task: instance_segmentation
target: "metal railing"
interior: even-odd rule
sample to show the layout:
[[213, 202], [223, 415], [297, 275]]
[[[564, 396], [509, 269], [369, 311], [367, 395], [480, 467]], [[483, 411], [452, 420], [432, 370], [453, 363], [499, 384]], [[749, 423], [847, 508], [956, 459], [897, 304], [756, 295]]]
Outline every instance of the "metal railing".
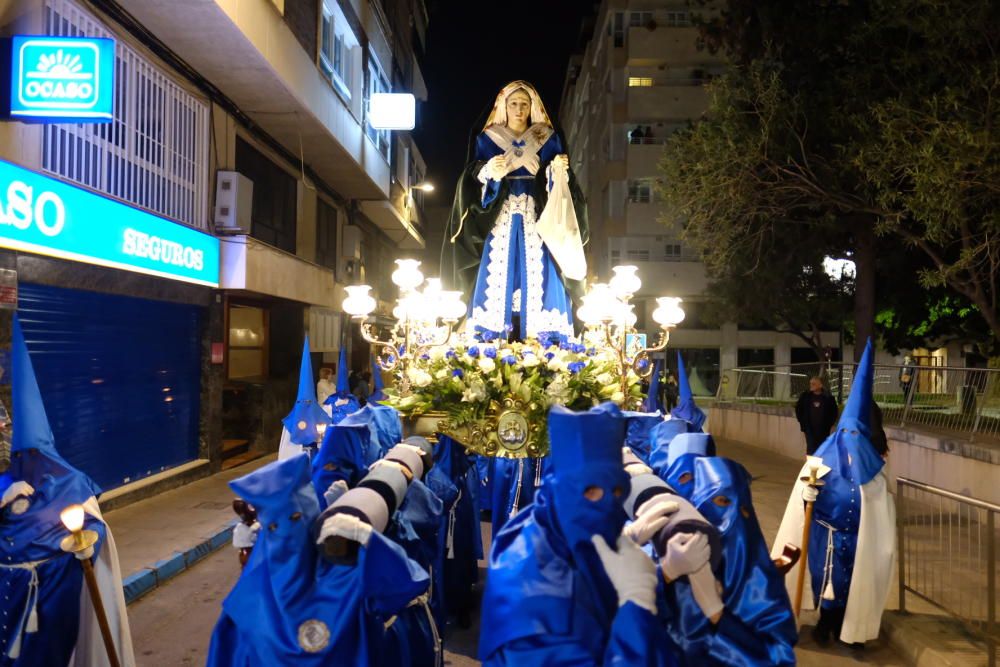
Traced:
[[997, 650], [996, 591], [997, 516], [1000, 506], [967, 497], [905, 478], [898, 478], [896, 499], [898, 552], [899, 610], [906, 612], [906, 593], [912, 594], [959, 620], [972, 635], [986, 644], [989, 667], [995, 667]]
[[[1000, 369], [962, 368], [945, 366], [893, 365], [875, 364], [874, 397], [882, 412], [884, 425], [900, 426], [915, 425], [961, 434], [970, 439], [1000, 436]], [[718, 399], [760, 403], [794, 403], [802, 392], [807, 391], [810, 377], [820, 375], [838, 401], [846, 400], [854, 375], [855, 363], [810, 363], [797, 364], [741, 367], [725, 371], [718, 393]]]

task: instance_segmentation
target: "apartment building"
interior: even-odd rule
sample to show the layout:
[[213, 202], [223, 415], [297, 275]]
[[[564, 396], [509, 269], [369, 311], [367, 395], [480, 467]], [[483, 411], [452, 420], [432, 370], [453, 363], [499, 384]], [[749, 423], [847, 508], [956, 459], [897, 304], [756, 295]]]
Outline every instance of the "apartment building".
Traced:
[[[35, 203], [3, 198], [3, 217], [24, 204], [36, 213], [37, 240], [21, 238], [22, 226], [0, 226], [0, 282], [17, 287], [17, 305], [62, 454], [115, 494], [124, 494], [150, 476], [167, 487], [221, 468], [224, 458], [276, 450], [282, 418], [294, 400], [302, 338], [309, 333], [316, 367], [334, 365], [341, 345], [354, 347], [355, 365], [367, 365], [368, 347], [355, 340], [340, 312], [343, 285], [366, 280], [387, 291], [387, 269], [399, 252], [424, 247], [423, 200], [411, 187], [423, 180], [426, 166], [409, 133], [377, 130], [368, 121], [367, 101], [374, 92], [406, 92], [427, 100], [420, 66], [428, 20], [423, 0], [18, 0], [0, 9], [0, 37], [36, 36], [49, 65], [87, 66], [89, 50], [70, 63], [76, 44], [58, 44], [58, 37], [95, 38], [86, 47], [107, 52], [107, 117], [98, 122], [66, 113], [31, 119], [10, 115], [0, 126], [0, 192], [35, 193]], [[33, 75], [48, 86], [55, 69]], [[73, 230], [73, 248], [60, 242], [62, 236]], [[85, 68], [72, 76], [91, 77]]]
[[[687, 318], [671, 338], [671, 353], [667, 357], [668, 365], [675, 366], [672, 350], [682, 351], [696, 393], [713, 394], [721, 382], [720, 370], [748, 364], [783, 364], [814, 359], [802, 341], [787, 334], [741, 329], [735, 322], [711, 329], [699, 318], [700, 301], [707, 286], [705, 268], [680, 238], [680, 221], [657, 200], [658, 165], [670, 135], [699, 117], [709, 105], [705, 84], [726, 69], [723, 58], [698, 48], [693, 12], [713, 12], [713, 7], [683, 0], [603, 0], [592, 21], [585, 24], [584, 47], [570, 59], [561, 102], [560, 118], [570, 149], [572, 165], [587, 196], [591, 235], [587, 250], [592, 277], [608, 280], [613, 265], [636, 264], [644, 286], [635, 299], [639, 325], [653, 335], [656, 328], [650, 317], [654, 296], [671, 295], [683, 297]], [[832, 348], [838, 345], [836, 332], [823, 337]]]

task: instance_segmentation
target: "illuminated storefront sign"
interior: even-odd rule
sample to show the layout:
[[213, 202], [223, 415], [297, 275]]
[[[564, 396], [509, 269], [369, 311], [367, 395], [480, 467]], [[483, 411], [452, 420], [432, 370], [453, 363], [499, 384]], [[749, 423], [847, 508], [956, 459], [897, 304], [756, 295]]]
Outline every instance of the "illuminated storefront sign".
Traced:
[[215, 237], [52, 178], [0, 160], [0, 247], [137, 272], [208, 286], [217, 287], [219, 279], [219, 241]]
[[110, 121], [113, 117], [115, 58], [115, 41], [107, 38], [76, 38], [37, 36], [14, 36], [12, 40], [10, 110], [11, 116], [27, 119], [58, 121], [64, 119], [72, 119], [78, 122], [95, 121]]

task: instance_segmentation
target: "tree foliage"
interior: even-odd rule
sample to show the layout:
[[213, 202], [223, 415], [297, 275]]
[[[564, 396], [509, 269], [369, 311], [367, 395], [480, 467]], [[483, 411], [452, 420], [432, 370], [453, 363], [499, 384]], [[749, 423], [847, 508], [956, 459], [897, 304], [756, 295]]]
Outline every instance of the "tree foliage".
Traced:
[[[918, 251], [931, 265], [912, 272], [926, 288], [944, 286], [971, 302], [1000, 341], [1000, 321], [997, 316], [998, 188], [996, 121], [998, 5], [970, 0], [873, 0], [866, 2], [823, 2], [796, 0], [728, 0], [722, 13], [704, 21], [701, 33], [706, 47], [726, 53], [734, 65], [711, 85], [711, 101], [707, 116], [669, 141], [661, 167], [664, 177], [661, 195], [684, 221], [684, 239], [703, 253], [717, 296], [739, 297], [739, 278], [768, 286], [779, 279], [762, 273], [779, 271], [785, 284], [802, 288], [788, 296], [808, 303], [818, 291], [799, 277], [817, 254], [851, 255], [859, 265], [855, 294], [855, 327], [862, 338], [870, 332], [875, 318], [875, 280], [880, 254]], [[813, 306], [821, 319], [824, 303]]]

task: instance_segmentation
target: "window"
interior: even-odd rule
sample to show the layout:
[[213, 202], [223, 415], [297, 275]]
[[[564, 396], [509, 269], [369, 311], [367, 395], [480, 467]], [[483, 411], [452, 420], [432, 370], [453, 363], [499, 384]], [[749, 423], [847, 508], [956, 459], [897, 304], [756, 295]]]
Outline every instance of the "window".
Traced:
[[638, 179], [636, 180], [630, 180], [628, 186], [628, 200], [632, 203], [649, 203], [652, 199], [652, 182], [648, 179]]
[[337, 244], [338, 222], [337, 209], [322, 199], [317, 199], [316, 239], [316, 263], [331, 269], [336, 269], [337, 255]]
[[233, 305], [229, 307], [228, 349], [228, 379], [264, 379], [268, 373], [268, 342], [267, 338], [268, 314], [264, 309], [247, 306]]
[[[369, 59], [368, 86], [367, 97], [369, 101], [375, 93], [391, 93], [391, 87], [385, 74], [372, 53]], [[390, 143], [390, 130], [377, 130], [366, 123], [366, 132], [381, 154], [388, 160]]]
[[638, 27], [645, 26], [653, 21], [653, 13], [648, 11], [643, 12], [630, 12], [630, 19], [629, 23], [630, 27]]
[[294, 253], [296, 246], [296, 221], [297, 183], [295, 179], [244, 140], [238, 137], [236, 147], [236, 169], [254, 183], [253, 194], [253, 203], [251, 215], [252, 225], [251, 235], [255, 238], [287, 252]]
[[653, 77], [629, 77], [628, 82], [629, 87], [653, 87]]
[[666, 25], [669, 27], [689, 27], [691, 24], [689, 13], [686, 11], [667, 11], [665, 17]]
[[347, 98], [351, 99], [352, 77], [352, 58], [353, 52], [358, 43], [342, 11], [334, 0], [324, 0], [321, 23], [320, 56], [320, 64], [325, 74], [329, 76], [335, 88]]
[[[86, 186], [162, 216], [203, 229], [208, 227], [208, 168], [209, 114], [207, 105], [178, 85], [151, 62], [119, 40], [116, 45], [114, 118], [110, 123], [46, 124], [41, 129], [43, 137], [42, 169], [70, 181]], [[45, 7], [46, 34], [56, 36], [114, 37], [100, 22], [68, 0], [47, 0]]]
[[622, 12], [614, 12], [612, 22], [609, 27], [613, 38], [613, 44], [615, 48], [623, 47], [625, 41], [624, 16]]
[[681, 256], [681, 245], [674, 243], [667, 243], [664, 247], [664, 253], [667, 258], [676, 258]]

